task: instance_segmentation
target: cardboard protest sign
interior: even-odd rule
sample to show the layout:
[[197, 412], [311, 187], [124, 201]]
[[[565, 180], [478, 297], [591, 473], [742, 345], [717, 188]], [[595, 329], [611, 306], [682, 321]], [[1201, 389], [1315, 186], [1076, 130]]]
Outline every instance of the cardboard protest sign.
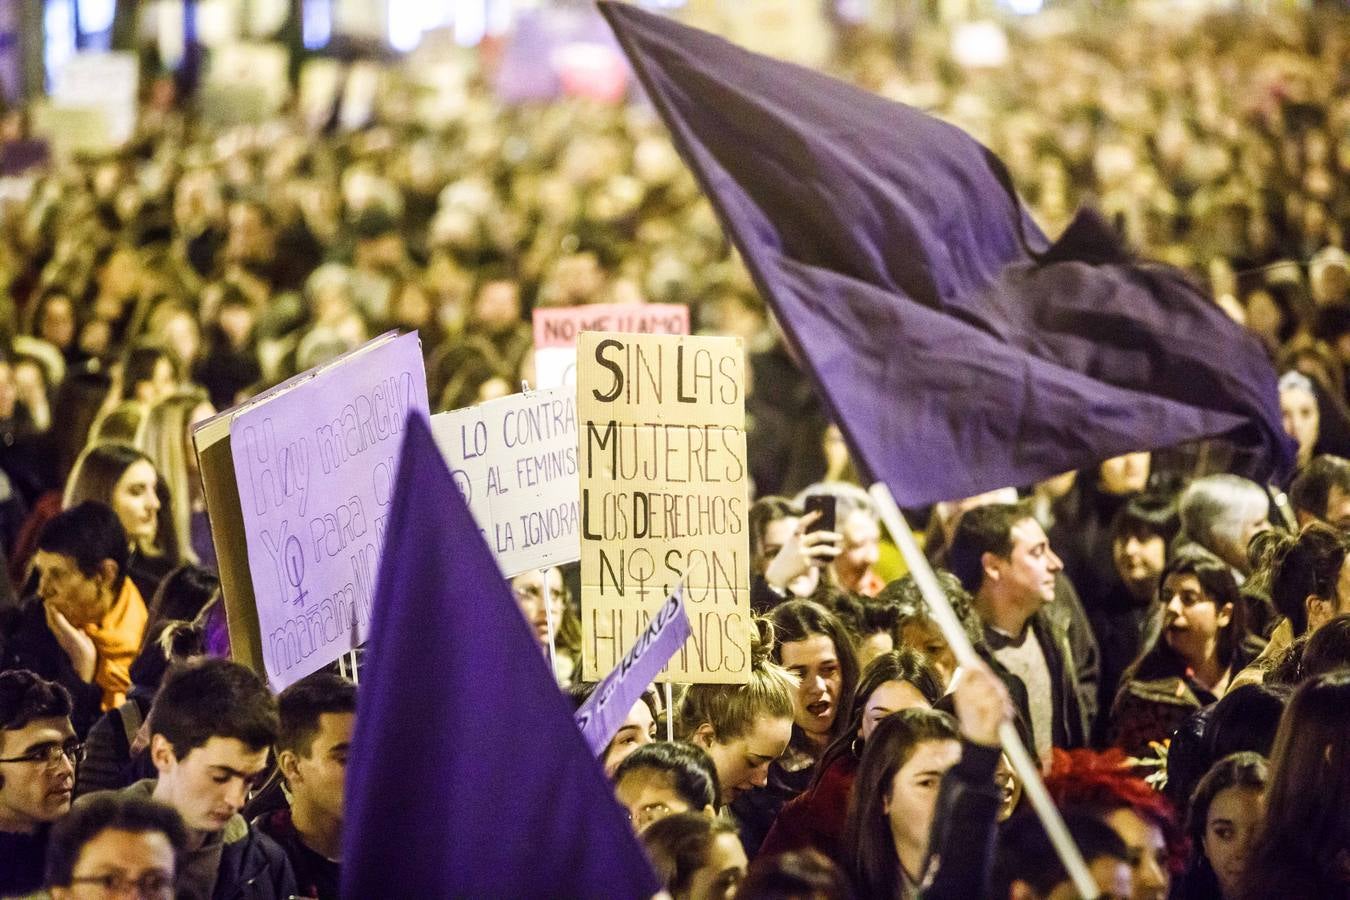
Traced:
[[574, 307], [538, 308], [533, 313], [536, 385], [543, 388], [574, 384], [577, 355], [577, 339], [582, 331], [671, 334], [688, 334], [690, 330], [689, 308], [682, 304], [595, 304]]
[[418, 336], [388, 334], [196, 426], [194, 437], [219, 562], [233, 656], [263, 672], [276, 691], [332, 662], [364, 640], [371, 620], [374, 578], [378, 569], [396, 465], [409, 413], [428, 414], [425, 376]]
[[526, 571], [576, 561], [580, 555], [576, 400], [571, 389], [562, 387], [515, 395], [432, 417], [432, 432], [485, 539], [507, 578]]
[[832, 27], [826, 5], [812, 0], [740, 0], [734, 3], [723, 3], [716, 0], [693, 0], [680, 11], [679, 18], [686, 23], [712, 31], [747, 49], [811, 67], [823, 67], [831, 56], [836, 29]]
[[682, 580], [693, 633], [661, 678], [679, 682], [744, 683], [749, 677], [751, 624], [749, 598], [748, 497], [744, 402], [745, 370], [742, 342], [738, 338], [586, 333], [579, 338], [577, 381], [582, 544], [583, 679], [595, 680], [612, 669], [643, 633], [678, 581]]
[[627, 715], [672, 656], [678, 652], [692, 633], [683, 600], [683, 585], [679, 585], [657, 612], [643, 632], [618, 665], [608, 674], [573, 717], [593, 754], [599, 756], [618, 731]]

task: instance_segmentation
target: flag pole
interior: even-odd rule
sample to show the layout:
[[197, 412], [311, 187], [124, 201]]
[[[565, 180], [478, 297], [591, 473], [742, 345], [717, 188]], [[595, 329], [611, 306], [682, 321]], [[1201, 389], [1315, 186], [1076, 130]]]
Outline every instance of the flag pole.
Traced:
[[666, 739], [671, 742], [675, 741], [673, 719], [674, 721], [673, 698], [672, 682], [668, 680], [664, 682], [664, 692], [666, 723]]
[[[882, 520], [894, 539], [929, 609], [930, 615], [943, 634], [961, 666], [980, 665], [981, 661], [907, 524], [887, 485], [883, 482], [875, 482], [868, 492], [877, 505]], [[1075, 887], [1083, 898], [1096, 898], [1101, 892], [1042, 781], [1037, 765], [1023, 744], [1013, 722], [1005, 721], [999, 727], [1000, 742], [1034, 809]]]
[[350, 653], [350, 665], [351, 679], [354, 685], [359, 685], [358, 665], [356, 648], [353, 648]]
[[546, 567], [539, 570], [543, 584], [542, 591], [545, 608], [550, 669], [555, 679], [557, 678], [555, 633], [555, 627], [551, 611], [551, 595], [549, 573], [549, 569]]

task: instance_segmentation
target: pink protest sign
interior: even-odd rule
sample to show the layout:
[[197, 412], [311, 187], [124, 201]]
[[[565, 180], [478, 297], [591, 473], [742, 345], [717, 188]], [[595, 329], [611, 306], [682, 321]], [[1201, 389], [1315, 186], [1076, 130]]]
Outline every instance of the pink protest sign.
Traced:
[[575, 384], [576, 346], [577, 336], [584, 331], [595, 331], [642, 334], [668, 334], [687, 335], [690, 331], [689, 308], [682, 304], [654, 304], [597, 304], [569, 307], [535, 309], [533, 316], [536, 387], [545, 388]]

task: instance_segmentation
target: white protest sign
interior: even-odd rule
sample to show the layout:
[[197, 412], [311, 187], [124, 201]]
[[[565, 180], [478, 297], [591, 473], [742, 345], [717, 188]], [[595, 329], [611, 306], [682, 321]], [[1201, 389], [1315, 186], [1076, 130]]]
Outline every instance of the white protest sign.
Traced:
[[506, 576], [578, 560], [580, 556], [576, 400], [571, 389], [561, 387], [515, 395], [432, 417], [432, 432], [473, 515]]
[[537, 308], [533, 313], [536, 385], [546, 388], [575, 383], [577, 337], [584, 331], [646, 334], [688, 334], [690, 330], [689, 308], [682, 304], [654, 304], [593, 304], [573, 307]]
[[[98, 152], [116, 149], [131, 139], [135, 133], [139, 82], [139, 62], [131, 52], [81, 52], [76, 54], [55, 74], [50, 106], [53, 117], [52, 138], [60, 150]], [[76, 135], [69, 134], [63, 126], [81, 116], [101, 120], [99, 124], [90, 124]]]

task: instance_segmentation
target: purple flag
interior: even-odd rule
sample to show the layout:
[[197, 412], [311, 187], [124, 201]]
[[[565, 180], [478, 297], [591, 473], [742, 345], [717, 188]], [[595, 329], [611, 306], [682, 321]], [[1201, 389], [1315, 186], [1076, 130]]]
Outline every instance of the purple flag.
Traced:
[[356, 733], [348, 772], [342, 872], [344, 897], [636, 898], [653, 896], [660, 886], [613, 796], [611, 786], [581, 738], [543, 657], [421, 416], [408, 418], [380, 570], [368, 659], [362, 673]]
[[689, 166], [693, 169], [848, 441], [856, 460], [872, 478], [885, 480], [900, 504], [914, 506], [1036, 480], [1124, 453], [1221, 435], [1237, 447], [1249, 475], [1281, 475], [1293, 465], [1293, 446], [1282, 430], [1274, 373], [1257, 340], [1233, 322], [1177, 269], [1133, 261], [1099, 215], [1083, 210], [1056, 243], [1049, 245], [1016, 198], [1007, 170], [992, 153], [954, 126], [810, 70], [751, 53], [708, 34], [625, 4], [599, 4]]
[[594, 692], [574, 715], [576, 723], [593, 754], [598, 758], [621, 726], [628, 712], [674, 654], [679, 651], [692, 632], [684, 604], [684, 586], [681, 582], [660, 608], [623, 659], [600, 683]]

